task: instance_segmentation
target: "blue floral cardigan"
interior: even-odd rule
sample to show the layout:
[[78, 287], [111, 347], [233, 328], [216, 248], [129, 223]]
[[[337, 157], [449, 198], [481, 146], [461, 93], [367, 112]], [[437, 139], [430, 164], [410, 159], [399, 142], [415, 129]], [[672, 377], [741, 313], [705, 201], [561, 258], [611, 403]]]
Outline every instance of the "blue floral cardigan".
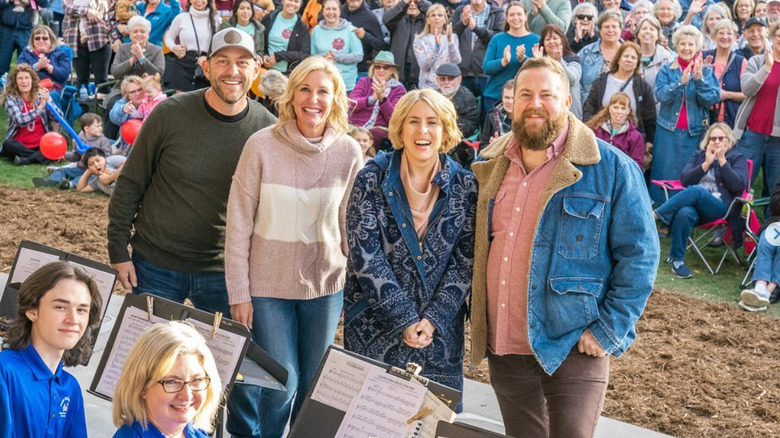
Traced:
[[[345, 302], [344, 341], [346, 349], [402, 368], [410, 361], [422, 365], [422, 375], [457, 390], [463, 387], [464, 324], [466, 312], [465, 301], [471, 290], [477, 187], [473, 174], [442, 154], [442, 170], [432, 181], [440, 187], [440, 193], [433, 209], [426, 235], [421, 243], [417, 237], [399, 173], [402, 149], [388, 154], [380, 154], [358, 173], [350, 198], [347, 214], [347, 231], [349, 250], [344, 298]], [[433, 343], [422, 349], [409, 348], [402, 340], [403, 329], [425, 317], [436, 327]]]

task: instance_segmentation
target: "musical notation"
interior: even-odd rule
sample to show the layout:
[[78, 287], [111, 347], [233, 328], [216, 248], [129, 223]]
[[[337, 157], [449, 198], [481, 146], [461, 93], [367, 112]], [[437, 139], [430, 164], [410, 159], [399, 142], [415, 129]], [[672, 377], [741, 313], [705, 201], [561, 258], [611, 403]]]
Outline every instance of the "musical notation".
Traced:
[[337, 350], [331, 350], [327, 357], [322, 371], [312, 394], [311, 399], [345, 412], [354, 398], [359, 394], [370, 368], [382, 371], [382, 368], [350, 356]]
[[426, 388], [415, 380], [407, 381], [394, 375], [387, 373], [379, 367], [373, 367], [368, 373], [358, 394], [349, 406], [335, 438], [364, 438], [370, 436], [382, 438], [399, 438], [416, 437], [420, 427], [419, 421], [408, 425], [408, 420], [418, 412], [427, 392]]

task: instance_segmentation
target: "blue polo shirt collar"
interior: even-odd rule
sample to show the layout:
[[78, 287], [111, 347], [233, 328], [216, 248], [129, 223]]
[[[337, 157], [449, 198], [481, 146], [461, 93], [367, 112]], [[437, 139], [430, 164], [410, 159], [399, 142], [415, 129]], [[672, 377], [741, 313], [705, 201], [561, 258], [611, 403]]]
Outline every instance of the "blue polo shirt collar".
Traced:
[[30, 369], [36, 380], [48, 380], [54, 377], [60, 384], [61, 377], [63, 372], [62, 367], [62, 360], [58, 365], [56, 372], [53, 374], [30, 342], [25, 349], [20, 351], [22, 358]]

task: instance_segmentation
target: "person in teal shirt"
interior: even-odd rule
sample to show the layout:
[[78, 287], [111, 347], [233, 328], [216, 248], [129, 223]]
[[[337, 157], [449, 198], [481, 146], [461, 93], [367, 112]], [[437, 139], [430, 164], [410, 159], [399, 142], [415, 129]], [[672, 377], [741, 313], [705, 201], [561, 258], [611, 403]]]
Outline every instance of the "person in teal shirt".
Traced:
[[226, 20], [220, 23], [219, 30], [234, 27], [245, 32], [249, 35], [253, 37], [255, 45], [255, 51], [259, 58], [262, 59], [265, 45], [265, 27], [258, 21], [254, 17], [253, 1], [249, 0], [236, 0], [233, 7], [233, 15]]
[[506, 16], [505, 32], [497, 34], [490, 40], [483, 61], [483, 71], [488, 77], [482, 98], [483, 113], [489, 112], [502, 97], [502, 86], [509, 80], [513, 79], [525, 60], [532, 57], [533, 46], [540, 42], [540, 37], [529, 31], [526, 11], [521, 2], [511, 2], [507, 9]]
[[323, 19], [313, 30], [311, 36], [311, 55], [321, 55], [335, 63], [343, 78], [349, 93], [355, 86], [358, 76], [357, 64], [363, 60], [364, 53], [361, 41], [354, 32], [355, 28], [352, 24], [340, 17], [341, 11], [341, 5], [339, 0], [324, 0], [322, 12]]
[[[173, 20], [181, 11], [180, 5], [178, 0], [170, 0], [170, 5], [165, 0], [146, 0], [137, 6], [138, 13], [150, 21], [152, 25], [149, 37], [149, 42], [162, 47], [163, 36], [170, 26]], [[129, 42], [129, 38], [124, 42]]]

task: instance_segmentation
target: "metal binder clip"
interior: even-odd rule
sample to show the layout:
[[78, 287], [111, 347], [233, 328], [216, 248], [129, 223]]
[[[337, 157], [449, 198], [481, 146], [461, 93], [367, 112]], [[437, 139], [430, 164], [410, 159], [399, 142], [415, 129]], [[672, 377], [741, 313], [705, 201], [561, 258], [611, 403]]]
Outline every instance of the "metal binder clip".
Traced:
[[149, 322], [153, 321], [152, 320], [153, 312], [153, 306], [154, 306], [153, 302], [153, 298], [152, 296], [148, 296], [146, 297], [147, 311], [147, 317]]
[[407, 380], [415, 379], [422, 384], [427, 387], [429, 383], [429, 379], [418, 374], [422, 371], [422, 366], [415, 363], [411, 362], [406, 365], [406, 370], [393, 366], [388, 369], [388, 372], [394, 374]]
[[216, 312], [215, 315], [212, 327], [211, 340], [215, 339], [216, 335], [216, 333], [221, 323], [222, 317], [223, 316], [222, 312]]

